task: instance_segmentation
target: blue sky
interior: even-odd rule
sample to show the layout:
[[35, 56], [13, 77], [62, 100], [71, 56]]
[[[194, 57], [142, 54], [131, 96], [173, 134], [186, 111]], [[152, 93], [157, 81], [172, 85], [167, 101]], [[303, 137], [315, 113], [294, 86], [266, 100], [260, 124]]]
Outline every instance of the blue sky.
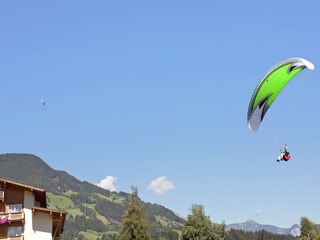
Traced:
[[[304, 3], [300, 1], [270, 1], [266, 2], [246, 1], [76, 1], [4, 1], [0, 3], [0, 75], [1, 83], [0, 110], [2, 114], [0, 128], [0, 153], [31, 153], [40, 157], [55, 169], [66, 171], [80, 180], [98, 183], [108, 176], [115, 190], [129, 192], [131, 184], [137, 186], [142, 200], [161, 204], [186, 216], [192, 204], [202, 203], [213, 221], [231, 223], [254, 219], [261, 223], [287, 227], [299, 222], [302, 215], [320, 223], [319, 161], [317, 156], [320, 114], [318, 107], [320, 82], [318, 69], [320, 52], [319, 13], [320, 3], [315, 0]], [[249, 132], [246, 121], [247, 109], [252, 92], [263, 75], [275, 64], [290, 57], [303, 57], [315, 65], [315, 71], [306, 70], [294, 78], [279, 96], [265, 118], [258, 133]], [[287, 163], [275, 163], [280, 148], [287, 141], [293, 158]], [[166, 179], [169, 190], [155, 194], [149, 184]], [[45, 110], [41, 109], [40, 99], [46, 100]]]

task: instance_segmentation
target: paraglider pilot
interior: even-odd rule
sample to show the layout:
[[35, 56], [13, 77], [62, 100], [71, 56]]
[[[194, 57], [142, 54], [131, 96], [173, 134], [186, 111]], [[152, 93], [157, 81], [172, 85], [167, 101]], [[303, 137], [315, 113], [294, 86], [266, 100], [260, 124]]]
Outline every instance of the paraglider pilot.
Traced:
[[283, 161], [288, 161], [291, 157], [289, 151], [288, 153], [288, 148], [286, 144], [285, 143], [284, 150], [283, 152], [280, 148], [280, 154], [277, 160], [278, 162]]

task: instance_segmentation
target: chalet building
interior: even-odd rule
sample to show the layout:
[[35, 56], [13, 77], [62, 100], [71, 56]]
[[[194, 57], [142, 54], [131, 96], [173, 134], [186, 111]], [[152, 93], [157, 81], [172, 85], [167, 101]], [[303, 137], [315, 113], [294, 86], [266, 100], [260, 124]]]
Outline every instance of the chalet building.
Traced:
[[37, 188], [16, 182], [0, 178], [0, 240], [59, 240], [60, 236], [63, 231], [66, 213], [62, 211], [47, 208], [46, 195], [45, 190]]

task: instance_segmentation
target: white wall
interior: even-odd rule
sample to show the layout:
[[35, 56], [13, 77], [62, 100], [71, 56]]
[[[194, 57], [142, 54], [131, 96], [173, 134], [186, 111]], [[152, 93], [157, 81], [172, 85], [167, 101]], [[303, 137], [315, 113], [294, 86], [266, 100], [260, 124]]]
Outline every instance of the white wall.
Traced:
[[33, 193], [29, 191], [24, 191], [24, 208], [26, 208], [30, 209], [34, 207], [35, 198]]
[[33, 208], [35, 202], [33, 193], [25, 190], [24, 195], [24, 205], [25, 219], [24, 236], [24, 240], [52, 240], [52, 217], [53, 216], [48, 213], [38, 212], [32, 212], [32, 206]]

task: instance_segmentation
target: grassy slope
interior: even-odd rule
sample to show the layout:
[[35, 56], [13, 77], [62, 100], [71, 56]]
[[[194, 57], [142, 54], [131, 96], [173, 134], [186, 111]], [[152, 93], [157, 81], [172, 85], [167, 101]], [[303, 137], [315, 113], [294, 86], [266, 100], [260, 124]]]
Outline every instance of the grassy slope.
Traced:
[[[75, 207], [75, 205], [70, 198], [73, 194], [74, 195], [80, 194], [77, 192], [73, 192], [69, 191], [62, 194], [64, 195], [59, 195], [51, 193], [47, 193], [48, 203], [48, 208], [60, 209], [66, 211], [68, 216], [72, 215], [74, 216], [78, 215], [80, 216], [82, 215], [86, 215], [86, 212], [81, 211], [79, 208]], [[114, 194], [109, 197], [103, 195], [95, 192], [94, 197], [96, 199], [102, 199], [122, 205], [124, 206], [125, 198]], [[105, 232], [101, 233], [88, 229], [86, 230], [88, 231], [80, 233], [88, 240], [96, 240], [100, 236], [105, 233], [106, 234], [115, 233], [113, 232]], [[97, 218], [106, 225], [110, 224], [110, 222], [107, 218], [103, 216], [95, 210], [96, 204], [92, 203], [86, 203], [82, 205], [91, 209], [95, 212]], [[168, 227], [168, 223], [166, 220], [166, 218], [159, 215], [155, 215], [157, 221], [160, 222], [162, 226]], [[181, 235], [181, 231], [178, 231], [179, 235]]]
[[119, 234], [116, 232], [105, 232], [99, 233], [95, 231], [89, 230], [85, 232], [80, 232], [80, 234], [81, 234], [88, 240], [95, 240], [98, 238], [96, 237], [100, 237], [104, 234]]
[[60, 209], [68, 209], [73, 208], [71, 207], [75, 205], [74, 204], [71, 200], [71, 199], [66, 196], [60, 195], [56, 195], [52, 193], [47, 193], [47, 196], [49, 200], [49, 205], [51, 208]]

